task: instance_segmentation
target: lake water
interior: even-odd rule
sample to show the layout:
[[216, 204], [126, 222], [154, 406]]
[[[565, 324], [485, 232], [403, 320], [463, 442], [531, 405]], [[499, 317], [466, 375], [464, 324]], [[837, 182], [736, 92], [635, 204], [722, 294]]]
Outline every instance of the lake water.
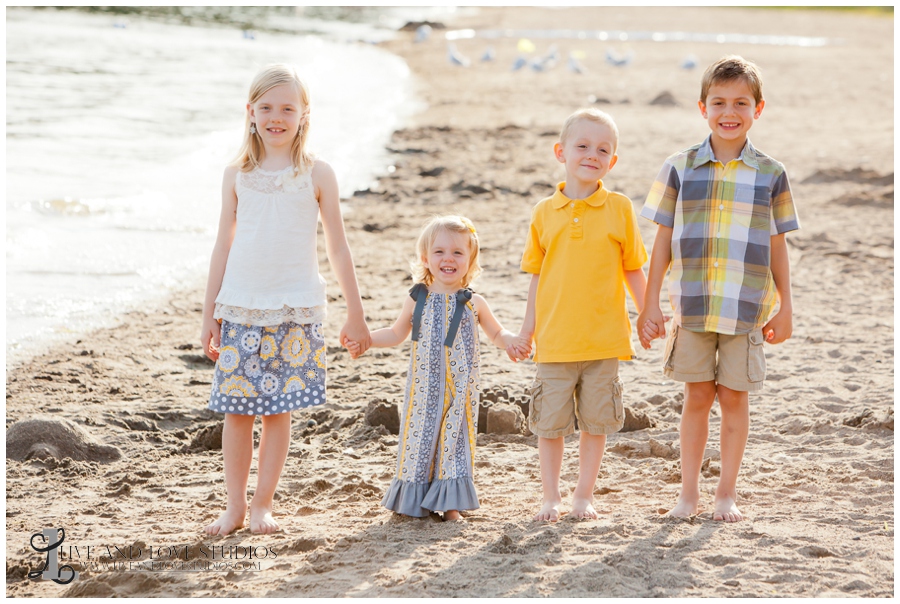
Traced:
[[[384, 150], [391, 133], [415, 110], [408, 67], [402, 60], [370, 44], [344, 42], [334, 35], [301, 35], [258, 32], [249, 35], [236, 28], [199, 27], [81, 12], [8, 8], [7, 12], [6, 333], [7, 365], [53, 343], [72, 340], [77, 334], [111, 323], [126, 309], [157, 304], [174, 289], [204, 282], [219, 216], [221, 171], [235, 153], [241, 138], [248, 85], [259, 67], [274, 62], [294, 62], [311, 91], [312, 119], [309, 148], [335, 168], [343, 197], [369, 185], [390, 163]], [[365, 25], [348, 24], [348, 34], [358, 38]]]

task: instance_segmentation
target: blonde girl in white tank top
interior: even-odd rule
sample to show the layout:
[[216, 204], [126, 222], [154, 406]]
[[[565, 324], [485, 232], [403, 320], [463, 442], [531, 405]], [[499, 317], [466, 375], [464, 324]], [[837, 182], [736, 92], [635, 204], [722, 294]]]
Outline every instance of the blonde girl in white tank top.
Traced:
[[318, 271], [316, 252], [317, 218], [322, 218], [327, 254], [347, 304], [348, 317], [340, 333], [340, 343], [357, 342], [366, 349], [371, 342], [340, 212], [337, 180], [331, 166], [312, 157], [305, 148], [310, 121], [309, 92], [292, 66], [279, 64], [266, 67], [257, 74], [250, 87], [244, 141], [237, 160], [225, 169], [222, 191], [223, 200], [216, 243], [213, 250], [203, 310], [201, 345], [208, 357], [217, 362], [208, 408], [224, 413], [223, 450], [227, 503], [224, 513], [204, 529], [209, 535], [226, 535], [243, 526], [248, 511], [247, 486], [253, 453], [253, 427], [257, 414], [262, 420], [257, 487], [249, 504], [250, 531], [254, 533], [270, 533], [280, 529], [273, 517], [273, 497], [289, 450], [292, 410], [325, 403], [325, 348], [322, 327], [326, 306], [325, 283]]

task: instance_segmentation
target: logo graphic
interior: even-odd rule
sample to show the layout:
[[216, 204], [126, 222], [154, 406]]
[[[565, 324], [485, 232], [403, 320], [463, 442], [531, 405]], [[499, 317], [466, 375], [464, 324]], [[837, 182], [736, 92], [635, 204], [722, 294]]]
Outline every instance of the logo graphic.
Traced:
[[[43, 568], [28, 573], [28, 578], [37, 579], [51, 580], [60, 585], [66, 585], [78, 578], [79, 573], [68, 565], [59, 566], [57, 549], [61, 546], [65, 539], [65, 532], [63, 528], [56, 529], [50, 528], [44, 528], [42, 532], [33, 534], [30, 541], [31, 547], [39, 553], [46, 553], [46, 559]], [[36, 537], [40, 537], [47, 546], [43, 547], [36, 546], [34, 542]]]

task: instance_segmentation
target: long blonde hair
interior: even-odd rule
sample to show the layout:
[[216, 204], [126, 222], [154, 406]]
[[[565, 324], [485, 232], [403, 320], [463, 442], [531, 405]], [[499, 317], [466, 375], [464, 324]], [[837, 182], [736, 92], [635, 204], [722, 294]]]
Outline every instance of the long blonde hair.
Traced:
[[[258, 72], [251, 83], [247, 103], [253, 104], [270, 89], [280, 85], [291, 85], [297, 89], [302, 105], [301, 114], [305, 116], [306, 120], [295, 135], [291, 147], [292, 163], [296, 171], [304, 173], [313, 165], [314, 157], [305, 149], [310, 125], [310, 96], [306, 86], [299, 77], [295, 68], [287, 64], [272, 64], [265, 67]], [[239, 152], [233, 163], [244, 173], [260, 166], [264, 150], [262, 141], [258, 132], [254, 134], [250, 134], [251, 118], [249, 108], [246, 113], [244, 136]]]
[[468, 235], [471, 255], [468, 270], [462, 281], [462, 286], [466, 287], [478, 277], [482, 271], [479, 262], [479, 253], [480, 247], [478, 237], [473, 223], [466, 217], [454, 215], [435, 216], [426, 223], [416, 243], [416, 257], [411, 263], [412, 276], [415, 283], [423, 283], [427, 286], [433, 284], [434, 278], [423, 260], [427, 255], [436, 238], [439, 231], [443, 230], [453, 233], [462, 233]]

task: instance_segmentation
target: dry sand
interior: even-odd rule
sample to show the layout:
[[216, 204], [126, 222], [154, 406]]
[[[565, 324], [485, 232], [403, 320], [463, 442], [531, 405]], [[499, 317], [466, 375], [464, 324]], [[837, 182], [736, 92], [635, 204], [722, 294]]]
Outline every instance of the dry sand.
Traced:
[[[335, 345], [345, 308], [339, 298], [329, 306], [329, 404], [294, 414], [295, 435], [275, 504], [284, 532], [256, 537], [244, 529], [225, 538], [207, 538], [200, 529], [222, 511], [225, 497], [217, 416], [205, 409], [213, 369], [197, 349], [202, 288], [178, 294], [159, 312], [132, 313], [120, 327], [91, 333], [72, 346], [20, 363], [7, 374], [7, 423], [49, 417], [55, 428], [31, 454], [47, 460], [7, 461], [7, 595], [14, 596], [705, 596], [892, 596], [894, 592], [893, 433], [893, 19], [838, 12], [743, 9], [597, 8], [557, 9], [484, 9], [447, 24], [453, 27], [651, 30], [821, 36], [841, 41], [824, 47], [553, 40], [533, 38], [541, 53], [556, 42], [563, 62], [550, 72], [512, 71], [516, 38], [491, 41], [498, 57], [490, 64], [477, 61], [489, 42], [469, 39], [456, 45], [474, 61], [468, 70], [449, 65], [440, 29], [425, 43], [413, 45], [411, 33], [383, 46], [408, 60], [428, 109], [393, 137], [396, 172], [347, 202], [346, 223], [371, 328], [386, 326], [395, 318], [410, 283], [406, 267], [419, 227], [430, 213], [463, 212], [477, 224], [483, 243], [485, 273], [476, 285], [506, 326], [517, 330], [524, 312], [527, 276], [518, 270], [530, 209], [563, 176], [550, 150], [564, 117], [597, 96], [621, 127], [620, 160], [606, 184], [630, 196], [638, 209], [665, 156], [703, 139], [707, 128], [696, 108], [700, 71], [679, 69], [682, 58], [694, 53], [702, 66], [731, 51], [761, 64], [768, 105], [751, 134], [756, 146], [787, 164], [803, 226], [789, 237], [796, 308], [794, 338], [768, 350], [769, 374], [764, 393], [752, 397], [751, 433], [738, 486], [745, 522], [731, 525], [711, 521], [712, 494], [719, 470], [718, 415], [714, 412], [702, 486], [705, 510], [690, 520], [665, 519], [657, 511], [675, 501], [679, 479], [677, 433], [683, 388], [660, 374], [661, 343], [621, 369], [634, 430], [611, 435], [595, 493], [596, 521], [531, 522], [540, 494], [536, 438], [523, 435], [479, 434], [476, 481], [483, 506], [458, 524], [396, 517], [378, 505], [394, 469], [396, 436], [377, 422], [390, 416], [371, 403], [400, 404], [409, 346], [371, 351], [355, 362]], [[144, 564], [167, 554], [160, 546], [177, 546], [192, 562], [202, 562], [211, 546], [260, 547], [262, 572], [142, 572], [88, 568], [68, 587], [25, 578], [43, 559], [29, 547], [29, 537], [45, 527], [65, 527], [67, 545], [80, 546], [77, 562], [98, 564], [106, 546], [139, 546]], [[532, 379], [533, 363], [514, 364], [483, 341], [483, 387], [496, 399], [519, 399]], [[571, 494], [577, 471], [577, 440], [568, 439], [563, 473], [564, 490]], [[606, 48], [635, 51], [632, 65], [616, 69], [602, 60]], [[573, 48], [586, 52], [584, 76], [567, 72], [564, 59]], [[27, 455], [31, 444], [8, 441], [7, 455]], [[653, 224], [640, 219], [647, 248], [652, 242]], [[676, 105], [650, 104], [667, 91]], [[323, 252], [323, 273], [338, 293]]]

